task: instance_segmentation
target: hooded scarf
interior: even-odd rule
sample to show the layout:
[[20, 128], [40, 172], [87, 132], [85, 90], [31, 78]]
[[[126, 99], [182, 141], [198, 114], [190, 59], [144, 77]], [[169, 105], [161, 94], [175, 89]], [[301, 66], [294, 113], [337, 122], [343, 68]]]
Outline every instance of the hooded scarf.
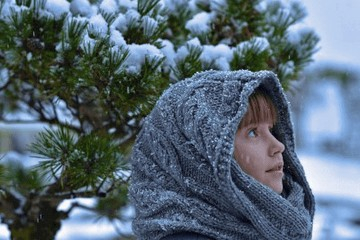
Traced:
[[[132, 167], [132, 176], [129, 190], [131, 202], [135, 207], [136, 216], [133, 222], [133, 230], [139, 239], [160, 239], [165, 236], [181, 232], [193, 232], [215, 239], [311, 239], [314, 210], [314, 198], [305, 176], [303, 168], [295, 152], [293, 132], [288, 102], [276, 75], [269, 71], [252, 72], [244, 70], [238, 71], [208, 71], [195, 74], [193, 77], [174, 84], [165, 91], [145, 121], [134, 146], [131, 159]], [[259, 85], [267, 91], [278, 110], [278, 120], [274, 128], [274, 136], [286, 146], [283, 154], [284, 168], [283, 193], [279, 194], [256, 180], [242, 170], [234, 158], [234, 144], [235, 134], [241, 121], [247, 110], [249, 97]]]

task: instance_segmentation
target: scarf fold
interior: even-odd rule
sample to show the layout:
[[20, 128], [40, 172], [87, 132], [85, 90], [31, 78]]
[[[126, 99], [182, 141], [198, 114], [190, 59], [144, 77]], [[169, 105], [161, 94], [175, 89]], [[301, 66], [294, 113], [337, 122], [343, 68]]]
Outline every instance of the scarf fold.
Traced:
[[[196, 232], [215, 239], [311, 239], [314, 210], [314, 199], [308, 184], [302, 167], [295, 153], [293, 133], [288, 103], [276, 75], [268, 71], [255, 72], [243, 71], [226, 72], [216, 71], [207, 71], [173, 85], [163, 94], [146, 120], [134, 146], [131, 160], [132, 166], [132, 175], [130, 189], [130, 198], [135, 207], [136, 216], [133, 222], [133, 230], [139, 239], [160, 239], [164, 236], [179, 232]], [[267, 89], [279, 112], [279, 119], [274, 131], [277, 138], [285, 145], [286, 149], [283, 154], [284, 164], [284, 193], [280, 195], [242, 171], [233, 157], [235, 134], [241, 120], [247, 110], [248, 98], [259, 85]]]

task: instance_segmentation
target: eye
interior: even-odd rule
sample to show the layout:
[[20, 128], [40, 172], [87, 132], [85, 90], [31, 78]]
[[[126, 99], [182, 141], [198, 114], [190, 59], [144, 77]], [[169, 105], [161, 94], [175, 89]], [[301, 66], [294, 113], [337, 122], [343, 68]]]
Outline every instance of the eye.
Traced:
[[253, 138], [257, 136], [256, 129], [251, 129], [248, 133], [248, 137]]

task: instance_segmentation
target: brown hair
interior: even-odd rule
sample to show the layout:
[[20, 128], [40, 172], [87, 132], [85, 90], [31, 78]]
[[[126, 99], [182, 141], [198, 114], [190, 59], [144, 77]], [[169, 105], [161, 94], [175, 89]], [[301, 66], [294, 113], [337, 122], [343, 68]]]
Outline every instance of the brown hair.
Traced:
[[270, 120], [275, 124], [277, 120], [277, 110], [272, 100], [268, 94], [266, 93], [264, 89], [260, 88], [258, 88], [250, 95], [249, 100], [248, 110], [247, 111], [242, 119], [239, 128], [243, 127], [253, 123], [258, 123]]

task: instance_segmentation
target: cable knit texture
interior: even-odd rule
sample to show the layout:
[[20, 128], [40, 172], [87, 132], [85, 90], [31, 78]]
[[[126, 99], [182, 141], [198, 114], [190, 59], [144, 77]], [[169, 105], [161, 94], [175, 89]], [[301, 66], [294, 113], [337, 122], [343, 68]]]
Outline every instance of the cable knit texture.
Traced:
[[[288, 103], [278, 79], [274, 73], [267, 71], [253, 72], [242, 70], [240, 71], [208, 71], [195, 74], [193, 77], [177, 83], [164, 92], [151, 113], [145, 120], [143, 127], [137, 138], [132, 155], [132, 176], [130, 188], [130, 198], [136, 209], [136, 217], [133, 222], [133, 230], [139, 239], [160, 239], [165, 236], [180, 232], [194, 232], [216, 239], [282, 239], [311, 239], [314, 210], [314, 199], [295, 151], [293, 132]], [[260, 85], [265, 88], [273, 100], [278, 110], [279, 118], [274, 130], [274, 135], [287, 147], [283, 153], [284, 165], [284, 193], [280, 195], [257, 181], [242, 170], [233, 157], [235, 133], [247, 109], [249, 96]]]

